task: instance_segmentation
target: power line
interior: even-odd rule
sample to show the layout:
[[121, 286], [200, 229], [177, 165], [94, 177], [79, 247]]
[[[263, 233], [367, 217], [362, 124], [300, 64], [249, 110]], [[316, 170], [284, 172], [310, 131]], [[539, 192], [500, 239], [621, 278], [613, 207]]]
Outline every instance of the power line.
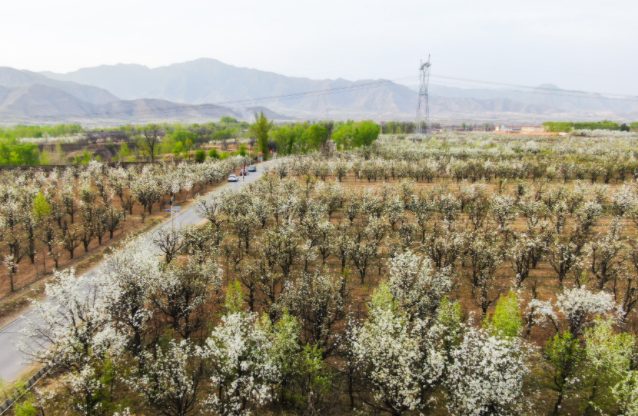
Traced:
[[[613, 101], [632, 102], [637, 102], [638, 98], [612, 98], [593, 94], [601, 94], [599, 93], [587, 93], [591, 95], [573, 94], [564, 94], [560, 92], [563, 90], [552, 90], [553, 92], [533, 90], [528, 91], [513, 89], [489, 89], [489, 90], [497, 93], [501, 93], [505, 92], [527, 94], [551, 96], [564, 97], [571, 97], [584, 99]], [[437, 82], [437, 86], [455, 87], [461, 89], [476, 88], [476, 86], [470, 86], [466, 84], [460, 84], [452, 82]], [[479, 98], [467, 96], [459, 96], [447, 97], [445, 98], [472, 98], [482, 100], [500, 98], [509, 98], [507, 97], [499, 97]], [[535, 87], [523, 87], [526, 88], [537, 88]], [[516, 96], [514, 100], [519, 99]]]
[[638, 96], [633, 95], [609, 93], [591, 92], [575, 90], [567, 90], [536, 86], [529, 86], [494, 82], [490, 81], [484, 81], [452, 77], [437, 75], [432, 75], [432, 77], [437, 78], [476, 83], [511, 87], [532, 89], [537, 90], [541, 90], [556, 93], [572, 93], [590, 95], [597, 95], [591, 98], [602, 98], [616, 97], [625, 98], [638, 99]]
[[[244, 106], [254, 105], [267, 102], [317, 96], [329, 94], [335, 94], [380, 87], [386, 85], [393, 84], [397, 81], [403, 81], [416, 78], [416, 76], [412, 76], [389, 80], [381, 80], [348, 86], [294, 93], [250, 99], [245, 99], [229, 101], [212, 104], [202, 104], [192, 105], [178, 104], [172, 108], [153, 110], [149, 110], [146, 114], [152, 114], [211, 107], [225, 109], [229, 106]], [[128, 111], [115, 111], [113, 112], [106, 112], [93, 114], [87, 117], [95, 118], [105, 115], [109, 116], [128, 113]], [[86, 118], [88, 115], [70, 114], [64, 117], [75, 117]], [[55, 116], [42, 116], [38, 118], [59, 118]], [[137, 115], [144, 115], [144, 112], [137, 112]]]
[[377, 87], [396, 83], [394, 82], [405, 80], [418, 78], [415, 76], [410, 76], [391, 80], [381, 80], [360, 84], [350, 85], [350, 86], [325, 89], [295, 93], [250, 99], [246, 99], [222, 102], [217, 104], [222, 106], [231, 105], [244, 104], [254, 102], [265, 102], [277, 100], [284, 100], [298, 98], [304, 98], [310, 96], [314, 96], [344, 92], [360, 89], [365, 89]]

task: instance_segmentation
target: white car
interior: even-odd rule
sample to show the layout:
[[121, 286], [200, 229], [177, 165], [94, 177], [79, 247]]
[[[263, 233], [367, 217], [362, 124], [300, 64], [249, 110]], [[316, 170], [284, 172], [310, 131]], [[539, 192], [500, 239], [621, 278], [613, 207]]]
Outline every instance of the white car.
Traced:
[[238, 179], [237, 175], [233, 174], [231, 174], [228, 179], [229, 182], [237, 182], [238, 180]]

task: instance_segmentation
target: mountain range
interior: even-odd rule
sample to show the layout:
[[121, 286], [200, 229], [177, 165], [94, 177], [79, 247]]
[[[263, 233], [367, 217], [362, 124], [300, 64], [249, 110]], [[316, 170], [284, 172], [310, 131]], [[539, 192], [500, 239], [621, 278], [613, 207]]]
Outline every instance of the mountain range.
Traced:
[[[552, 84], [542, 84], [535, 88], [526, 90], [504, 89], [483, 89], [471, 88], [465, 89], [434, 84], [430, 86], [430, 94], [452, 98], [470, 98], [486, 100], [504, 98], [527, 104], [544, 105], [565, 111], [608, 111], [621, 112], [638, 110], [638, 100], [629, 100], [613, 99], [600, 94], [594, 94], [576, 91], [563, 90]], [[413, 90], [418, 91], [418, 86], [412, 86]]]
[[[342, 119], [413, 120], [418, 95], [414, 88], [387, 80], [371, 80], [349, 81], [344, 79], [320, 80], [286, 76], [270, 72], [232, 66], [213, 59], [201, 59], [152, 69], [141, 65], [128, 64], [104, 65], [62, 74], [50, 72], [37, 73], [0, 66], [0, 123], [30, 122], [34, 123], [79, 122], [85, 124], [113, 124], [125, 122], [174, 121], [206, 121], [226, 115], [243, 119], [250, 119], [254, 111], [264, 110], [269, 118], [280, 120], [319, 118]], [[433, 121], [490, 121], [538, 123], [550, 119], [594, 119], [607, 118], [632, 120], [638, 117], [638, 103], [575, 93], [547, 84], [527, 92], [501, 89], [467, 89], [431, 84], [430, 89], [430, 113]]]

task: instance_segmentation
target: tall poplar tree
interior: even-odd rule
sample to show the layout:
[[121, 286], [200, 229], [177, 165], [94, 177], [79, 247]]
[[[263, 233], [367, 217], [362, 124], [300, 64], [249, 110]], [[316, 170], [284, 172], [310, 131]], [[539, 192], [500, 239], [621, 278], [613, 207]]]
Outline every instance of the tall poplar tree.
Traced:
[[264, 160], [268, 158], [268, 138], [269, 132], [273, 126], [273, 122], [267, 119], [262, 111], [258, 116], [255, 112], [255, 121], [250, 127], [250, 133], [256, 137], [258, 146], [259, 152], [264, 154]]

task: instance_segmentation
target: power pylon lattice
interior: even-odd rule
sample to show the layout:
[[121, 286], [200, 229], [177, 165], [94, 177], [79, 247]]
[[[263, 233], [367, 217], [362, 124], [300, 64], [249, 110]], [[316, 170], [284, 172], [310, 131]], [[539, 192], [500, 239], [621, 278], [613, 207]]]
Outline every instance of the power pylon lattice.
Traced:
[[422, 138], [427, 135], [429, 128], [429, 113], [428, 90], [431, 63], [430, 62], [430, 56], [428, 56], [428, 60], [424, 63], [421, 61], [419, 73], [420, 82], [419, 93], [415, 125], [414, 138]]

